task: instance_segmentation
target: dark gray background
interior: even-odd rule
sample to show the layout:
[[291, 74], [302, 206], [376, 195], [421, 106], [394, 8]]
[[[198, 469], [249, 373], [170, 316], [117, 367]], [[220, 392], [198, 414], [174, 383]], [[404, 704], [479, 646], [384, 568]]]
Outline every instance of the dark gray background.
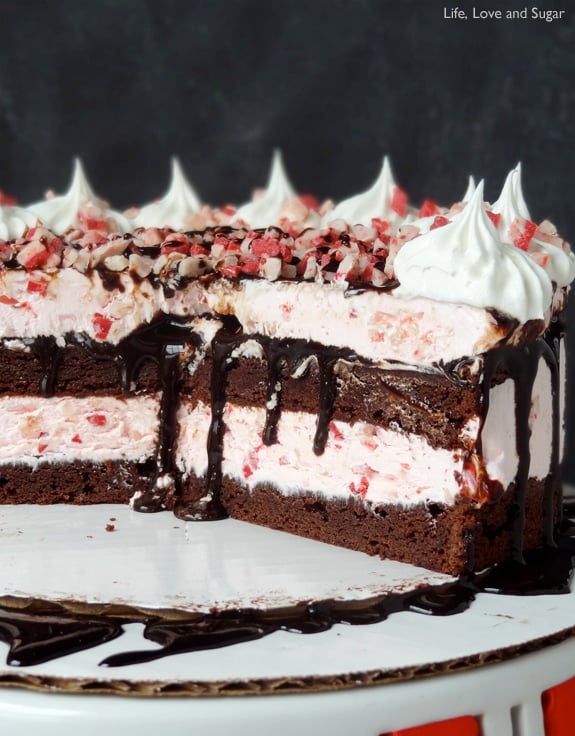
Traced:
[[[471, 16], [471, 7], [530, 8], [537, 6], [565, 10], [565, 19], [552, 23], [532, 20], [462, 21], [444, 19], [454, 5], [433, 0], [190, 0], [102, 0], [90, 3], [73, 0], [46, 2], [0, 0], [0, 189], [15, 193], [23, 205], [41, 197], [46, 188], [66, 189], [73, 155], [81, 155], [94, 188], [117, 208], [142, 203], [162, 194], [169, 180], [168, 158], [176, 153], [203, 200], [216, 204], [246, 201], [254, 187], [265, 184], [273, 147], [281, 147], [290, 177], [298, 190], [338, 199], [366, 188], [378, 173], [383, 154], [390, 154], [396, 178], [417, 203], [428, 195], [445, 204], [462, 197], [469, 174], [486, 179], [487, 199], [495, 200], [508, 170], [522, 160], [525, 195], [534, 219], [551, 218], [568, 241], [575, 242], [574, 190], [575, 178], [575, 2], [458, 2]], [[575, 441], [570, 440], [565, 473], [575, 480]], [[575, 418], [569, 412], [569, 437]]]

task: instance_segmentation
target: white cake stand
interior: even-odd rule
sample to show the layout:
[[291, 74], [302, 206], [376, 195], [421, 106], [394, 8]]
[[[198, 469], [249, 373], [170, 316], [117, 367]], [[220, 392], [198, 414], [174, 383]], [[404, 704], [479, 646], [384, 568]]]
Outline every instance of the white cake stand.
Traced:
[[[360, 626], [337, 625], [322, 633], [309, 635], [280, 631], [258, 640], [217, 649], [165, 657], [145, 664], [107, 668], [98, 664], [111, 654], [159, 647], [142, 637], [143, 623], [128, 623], [119, 639], [29, 668], [6, 665], [7, 644], [0, 648], [0, 722], [4, 733], [59, 735], [122, 734], [137, 730], [140, 736], [157, 736], [160, 728], [172, 736], [199, 733], [215, 736], [270, 734], [285, 736], [324, 733], [334, 736], [367, 736], [460, 715], [481, 717], [484, 736], [543, 736], [541, 692], [575, 675], [575, 594], [526, 597], [480, 594], [466, 612], [444, 618], [406, 612], [395, 614], [382, 623]], [[418, 585], [446, 582], [450, 578], [399, 563], [389, 562], [230, 520], [188, 525], [169, 514], [141, 515], [121, 506], [39, 508], [18, 506], [0, 508], [0, 531], [3, 553], [0, 587], [5, 597], [65, 602], [80, 608], [116, 605], [140, 609], [179, 612], [249, 606], [263, 608], [325, 598], [361, 599], [383, 591], [400, 592]]]

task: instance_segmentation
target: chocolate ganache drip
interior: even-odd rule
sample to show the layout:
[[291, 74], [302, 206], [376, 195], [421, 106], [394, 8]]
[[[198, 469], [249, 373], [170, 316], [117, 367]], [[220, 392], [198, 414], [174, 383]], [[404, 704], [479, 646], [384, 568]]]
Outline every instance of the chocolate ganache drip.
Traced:
[[325, 448], [329, 425], [333, 412], [333, 407], [337, 392], [336, 380], [334, 369], [338, 360], [357, 360], [357, 356], [349, 351], [325, 348], [314, 343], [300, 340], [276, 340], [259, 335], [257, 339], [265, 354], [268, 367], [268, 379], [266, 409], [266, 419], [263, 435], [263, 443], [269, 445], [277, 443], [277, 428], [281, 413], [282, 378], [284, 369], [289, 375], [299, 371], [304, 373], [311, 358], [317, 362], [320, 380], [317, 424], [313, 447], [315, 454], [322, 454]]
[[[480, 410], [480, 428], [475, 451], [480, 458], [482, 454], [482, 434], [489, 408], [491, 390], [498, 381], [511, 379], [514, 384], [515, 412], [515, 445], [518, 458], [518, 467], [514, 483], [514, 501], [508, 520], [512, 534], [511, 557], [516, 563], [523, 563], [525, 520], [525, 507], [531, 463], [530, 440], [531, 436], [530, 417], [534, 384], [542, 360], [550, 370], [552, 401], [552, 435], [550, 439], [551, 449], [549, 471], [546, 481], [543, 508], [545, 523], [545, 543], [551, 546], [555, 544], [554, 540], [557, 512], [561, 502], [561, 487], [559, 475], [559, 382], [558, 355], [560, 339], [550, 339], [547, 334], [534, 342], [518, 346], [504, 345], [483, 355], [480, 376], [473, 378], [473, 369], [467, 358], [442, 367], [446, 375], [455, 383], [467, 383], [478, 380], [481, 391]], [[473, 569], [473, 540], [468, 541], [468, 569]], [[487, 496], [498, 495], [492, 487], [487, 492]], [[483, 485], [493, 485], [492, 481], [481, 478]]]
[[515, 403], [516, 447], [518, 458], [518, 468], [515, 481], [515, 500], [512, 520], [512, 558], [519, 563], [523, 561], [525, 517], [525, 507], [531, 460], [530, 442], [531, 436], [530, 422], [533, 388], [541, 360], [548, 366], [551, 377], [553, 433], [551, 439], [551, 454], [549, 480], [546, 485], [545, 492], [544, 508], [546, 539], [547, 544], [553, 544], [554, 528], [554, 509], [557, 496], [560, 491], [558, 483], [558, 434], [559, 418], [558, 395], [558, 365], [556, 356], [544, 339], [541, 338], [535, 342], [519, 347], [503, 347], [496, 351], [486, 354], [482, 382], [482, 427], [489, 407], [489, 395], [495, 373], [500, 369], [514, 381], [515, 391]]
[[262, 435], [262, 440], [265, 445], [271, 445], [277, 442], [277, 435], [278, 425], [281, 413], [282, 369], [286, 363], [286, 356], [284, 351], [280, 350], [271, 350], [267, 349], [266, 353], [268, 369], [268, 383], [266, 395], [266, 416], [264, 429]]
[[161, 396], [159, 411], [159, 431], [155, 456], [152, 461], [155, 466], [152, 483], [146, 492], [134, 501], [134, 506], [138, 511], [151, 512], [171, 508], [180, 492], [180, 479], [175, 463], [175, 452], [177, 436], [177, 426], [176, 415], [180, 400], [181, 368], [181, 355], [188, 345], [197, 348], [202, 340], [191, 330], [188, 322], [167, 316], [163, 316], [136, 330], [116, 345], [100, 342], [81, 334], [66, 335], [61, 347], [54, 338], [41, 336], [26, 342], [41, 363], [40, 395], [47, 397], [55, 395], [58, 384], [58, 374], [66, 347], [77, 345], [88, 349], [95, 360], [110, 361], [117, 365], [121, 387], [125, 394], [130, 394], [137, 390], [138, 377], [145, 365], [150, 362], [157, 365]]
[[145, 493], [134, 501], [134, 508], [140, 511], [153, 512], [171, 508], [180, 492], [179, 474], [175, 465], [175, 452], [177, 436], [177, 424], [176, 417], [180, 394], [180, 355], [186, 343], [193, 342], [197, 345], [199, 337], [190, 331], [189, 325], [170, 318], [163, 318], [129, 336], [119, 347], [123, 370], [123, 383], [127, 390], [134, 383], [139, 369], [145, 361], [152, 360], [158, 364], [161, 387], [161, 396], [159, 414], [159, 434], [155, 461], [157, 470], [151, 485]]
[[318, 360], [320, 372], [320, 382], [319, 405], [317, 426], [313, 444], [313, 450], [316, 455], [320, 455], [324, 452], [328, 437], [329, 424], [333, 411], [337, 390], [334, 372], [334, 368], [338, 358], [334, 356], [320, 356]]
[[277, 442], [277, 427], [281, 414], [282, 377], [284, 369], [293, 372], [313, 358], [317, 361], [320, 375], [320, 387], [317, 425], [313, 448], [317, 455], [324, 451], [336, 393], [335, 365], [339, 359], [357, 360], [357, 356], [348, 350], [328, 348], [303, 340], [277, 340], [261, 335], [246, 335], [234, 320], [227, 320], [227, 324], [217, 333], [211, 344], [212, 358], [212, 368], [210, 392], [212, 413], [207, 442], [208, 468], [204, 495], [190, 503], [176, 505], [177, 517], [192, 521], [218, 520], [227, 516], [220, 499], [222, 480], [223, 441], [225, 429], [224, 414], [228, 374], [234, 363], [234, 355], [246, 342], [257, 341], [265, 355], [268, 368], [266, 395], [266, 419], [262, 434], [262, 443], [269, 445]]
[[220, 496], [222, 477], [223, 437], [225, 429], [223, 417], [226, 400], [226, 381], [233, 351], [244, 338], [237, 338], [237, 327], [231, 324], [220, 329], [212, 342], [212, 369], [210, 390], [211, 396], [211, 420], [208, 433], [207, 446], [208, 464], [204, 494], [199, 498], [186, 505], [178, 504], [176, 508], [176, 515], [180, 518], [191, 521], [208, 521], [226, 518], [227, 514], [221, 503]]

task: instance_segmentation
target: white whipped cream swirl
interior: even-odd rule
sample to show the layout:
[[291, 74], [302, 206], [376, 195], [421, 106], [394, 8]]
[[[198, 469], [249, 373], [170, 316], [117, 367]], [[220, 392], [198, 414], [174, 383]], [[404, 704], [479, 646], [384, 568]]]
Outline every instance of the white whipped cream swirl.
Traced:
[[421, 296], [440, 301], [465, 304], [481, 308], [493, 308], [524, 323], [533, 319], [545, 319], [551, 303], [552, 288], [549, 276], [526, 253], [514, 246], [501, 242], [496, 229], [485, 212], [483, 201], [483, 182], [480, 183], [465, 209], [449, 224], [431, 231], [406, 243], [397, 254], [394, 264], [395, 272], [400, 284], [396, 291], [398, 296]]
[[191, 219], [202, 207], [200, 199], [191, 185], [187, 180], [177, 159], [173, 157], [172, 162], [171, 183], [168, 191], [164, 197], [159, 200], [141, 208], [133, 220], [135, 226], [144, 228], [153, 227], [170, 227], [176, 230], [189, 228]]
[[28, 229], [37, 225], [41, 224], [38, 217], [28, 210], [15, 206], [0, 206], [0, 239], [5, 241], [20, 238], [26, 233]]
[[[511, 232], [513, 224], [517, 219], [531, 221], [531, 216], [523, 195], [521, 180], [521, 166], [519, 162], [515, 169], [511, 170], [507, 176], [498, 200], [492, 206], [492, 211], [500, 215], [498, 226], [499, 233], [503, 242], [512, 244]], [[551, 280], [560, 288], [569, 285], [575, 277], [575, 256], [567, 247], [563, 248], [551, 242], [545, 242], [537, 238], [537, 232], [528, 244], [528, 251], [538, 262], [545, 261], [545, 265], [542, 266]]]
[[359, 224], [371, 227], [372, 218], [380, 218], [394, 222], [402, 219], [391, 207], [394, 190], [397, 186], [392, 173], [388, 157], [385, 156], [380, 174], [370, 189], [364, 192], [349, 198], [337, 204], [334, 209], [329, 212], [325, 218], [326, 222], [338, 220], [343, 220], [347, 223], [353, 225]]
[[132, 229], [130, 221], [122, 214], [109, 209], [106, 202], [97, 197], [91, 188], [79, 159], [75, 159], [73, 178], [68, 192], [63, 195], [53, 197], [31, 205], [27, 208], [57, 234], [63, 234], [70, 228], [80, 227], [79, 213], [81, 209], [92, 210], [95, 219], [103, 218], [108, 231], [126, 233]]
[[521, 168], [519, 163], [514, 170], [513, 168], [507, 176], [499, 197], [495, 203], [491, 206], [491, 210], [500, 216], [498, 227], [501, 239], [505, 242], [512, 244], [509, 234], [512, 225], [517, 217], [527, 220], [532, 219], [523, 196], [521, 184]]
[[[287, 176], [283, 165], [281, 153], [277, 149], [274, 153], [269, 180], [264, 193], [256, 197], [250, 202], [239, 207], [235, 214], [235, 218], [243, 221], [253, 228], [262, 228], [279, 225], [282, 218], [291, 220], [290, 206], [298, 197]], [[319, 218], [314, 218], [315, 212], [306, 212], [308, 221], [301, 224], [316, 225]]]
[[472, 198], [476, 188], [474, 177], [470, 175], [468, 179], [468, 185], [466, 190], [461, 201], [466, 204]]

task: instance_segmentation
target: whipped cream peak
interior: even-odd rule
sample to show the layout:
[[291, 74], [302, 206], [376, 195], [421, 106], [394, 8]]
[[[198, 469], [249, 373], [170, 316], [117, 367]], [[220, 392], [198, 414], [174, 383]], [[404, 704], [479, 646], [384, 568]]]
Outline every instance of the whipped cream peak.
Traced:
[[29, 228], [42, 224], [37, 216], [29, 210], [15, 206], [10, 205], [0, 206], [0, 240], [6, 241], [20, 238], [25, 235]]
[[290, 182], [285, 171], [280, 150], [275, 149], [268, 183], [264, 193], [256, 197], [250, 202], [238, 208], [235, 214], [236, 218], [243, 221], [253, 228], [262, 228], [274, 225], [278, 225], [290, 202], [295, 199], [297, 195]]
[[167, 195], [177, 195], [184, 196], [190, 207], [197, 211], [201, 208], [202, 204], [197, 194], [192, 186], [187, 179], [177, 157], [172, 157], [171, 162], [171, 184]]
[[188, 228], [191, 219], [202, 207], [200, 199], [187, 179], [177, 158], [173, 157], [171, 161], [171, 181], [168, 191], [164, 197], [139, 209], [138, 213], [133, 219], [134, 225], [138, 227], [170, 227], [176, 230]]
[[29, 206], [28, 209], [57, 234], [62, 234], [70, 228], [79, 227], [86, 230], [95, 229], [110, 232], [127, 232], [131, 230], [131, 222], [121, 214], [108, 209], [108, 204], [94, 193], [89, 183], [80, 160], [77, 157], [74, 161], [74, 168], [72, 181], [68, 190], [65, 194], [49, 198]]
[[366, 191], [340, 202], [328, 214], [326, 219], [332, 221], [341, 219], [352, 225], [361, 225], [370, 226], [373, 218], [377, 218], [398, 221], [398, 214], [393, 207], [393, 199], [397, 186], [392, 173], [389, 159], [385, 155], [379, 176], [371, 187]]
[[499, 221], [498, 228], [500, 235], [504, 242], [511, 243], [510, 230], [513, 223], [518, 217], [529, 221], [531, 217], [523, 196], [521, 182], [521, 168], [519, 163], [515, 168], [511, 170], [508, 174], [498, 199], [491, 207], [492, 211], [500, 216]]
[[[503, 242], [525, 248], [534, 261], [544, 269], [551, 281], [561, 288], [571, 283], [575, 276], [575, 257], [550, 224], [537, 227], [533, 222], [524, 198], [521, 183], [521, 163], [508, 173], [498, 200], [492, 206], [492, 210], [499, 215], [498, 230]], [[524, 234], [530, 230], [534, 232], [532, 236]], [[522, 240], [526, 242], [525, 246], [520, 245]]]
[[520, 216], [530, 220], [530, 214], [524, 198], [522, 186], [521, 162], [518, 162], [515, 168], [516, 175], [513, 180], [514, 188], [515, 201], [517, 205]]
[[[59, 222], [65, 219], [75, 218], [78, 210], [84, 199], [82, 195], [86, 194], [85, 201], [93, 200], [93, 194], [85, 176], [82, 165], [79, 159], [75, 157], [72, 179], [68, 192], [63, 195], [54, 195], [50, 192], [43, 201], [29, 205], [29, 210], [35, 214], [50, 227], [58, 226]], [[62, 231], [67, 228], [63, 226]]]
[[297, 195], [288, 178], [285, 169], [281, 152], [276, 149], [273, 156], [269, 180], [267, 186], [266, 193], [272, 193], [275, 197], [289, 200]]
[[80, 204], [92, 204], [104, 208], [107, 204], [95, 194], [87, 178], [82, 164], [80, 159], [77, 156], [74, 160], [74, 167], [72, 180], [70, 188], [70, 192], [79, 200]]
[[517, 319], [521, 323], [536, 319], [546, 319], [552, 296], [551, 281], [543, 269], [535, 263], [527, 253], [512, 245], [501, 242], [498, 232], [486, 213], [483, 200], [484, 182], [480, 182], [466, 207], [447, 225], [430, 231], [406, 243], [396, 256], [394, 263], [395, 273], [400, 284], [395, 293], [403, 297], [425, 297], [441, 301], [464, 304], [486, 309], [491, 308]]
[[462, 199], [462, 203], [467, 203], [472, 198], [476, 188], [474, 177], [470, 175], [468, 181], [468, 185]]

